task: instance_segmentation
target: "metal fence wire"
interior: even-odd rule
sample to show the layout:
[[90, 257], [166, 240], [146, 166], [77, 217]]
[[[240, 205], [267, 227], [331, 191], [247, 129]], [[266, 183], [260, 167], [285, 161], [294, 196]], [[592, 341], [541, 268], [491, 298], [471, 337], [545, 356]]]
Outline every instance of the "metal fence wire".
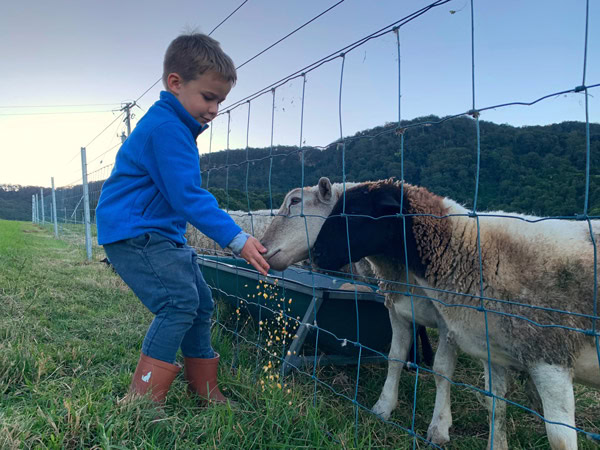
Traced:
[[[362, 275], [351, 265], [348, 273], [332, 272], [325, 274], [298, 264], [285, 271], [266, 278], [250, 270], [232, 255], [204, 238], [199, 231], [190, 226], [188, 238], [202, 256], [206, 279], [223, 306], [216, 309], [215, 326], [222, 332], [231, 333], [236, 344], [236, 356], [231, 364], [252, 364], [257, 382], [281, 384], [287, 374], [293, 371], [314, 384], [313, 395], [315, 403], [323, 387], [353, 405], [355, 437], [357, 441], [362, 411], [371, 412], [371, 405], [362, 404], [361, 381], [364, 363], [376, 360], [408, 366], [415, 371], [411, 420], [403, 422], [385, 418], [380, 420], [411, 437], [413, 449], [423, 442], [441, 449], [415, 426], [421, 376], [432, 376], [482, 395], [488, 400], [492, 417], [489, 430], [491, 446], [497, 445], [496, 434], [507, 432], [497, 428], [508, 405], [516, 406], [550, 424], [558, 424], [565, 435], [572, 429], [581, 437], [600, 440], [598, 421], [578, 426], [544, 417], [542, 413], [505, 397], [504, 379], [493, 365], [490, 325], [502, 316], [514, 321], [525, 321], [536, 330], [576, 333], [593, 342], [596, 371], [595, 380], [600, 379], [600, 334], [598, 330], [597, 265], [594, 216], [590, 215], [590, 171], [591, 161], [589, 96], [600, 84], [585, 84], [588, 47], [589, 0], [585, 10], [585, 38], [581, 83], [533, 100], [506, 103], [481, 107], [476, 103], [475, 3], [471, 0], [471, 109], [435, 121], [405, 122], [401, 114], [401, 33], [404, 26], [449, 1], [438, 0], [246, 97], [231, 105], [219, 114], [226, 122], [227, 155], [224, 164], [211, 163], [213, 132], [211, 127], [207, 167], [201, 167], [204, 187], [223, 189], [227, 196], [225, 208], [229, 210], [230, 172], [245, 173], [246, 211], [230, 211], [236, 220], [244, 221], [244, 230], [260, 237], [267, 223], [279, 215], [279, 204], [273, 204], [272, 177], [276, 158], [301, 160], [301, 180], [300, 187], [305, 188], [305, 150], [303, 136], [306, 81], [311, 73], [329, 65], [339, 64], [339, 89], [338, 100], [339, 140], [323, 149], [333, 146], [341, 153], [342, 207], [341, 217], [346, 227], [354, 215], [346, 209], [347, 193], [346, 146], [354, 140], [372, 140], [387, 133], [397, 139], [400, 164], [399, 183], [403, 188], [405, 176], [405, 137], [428, 126], [440, 126], [445, 122], [466, 117], [471, 118], [475, 136], [476, 162], [472, 204], [466, 213], [445, 215], [399, 213], [370, 219], [401, 218], [404, 247], [399, 250], [403, 268], [394, 279]], [[481, 160], [480, 116], [488, 110], [533, 105], [566, 93], [580, 93], [583, 97], [585, 116], [585, 200], [577, 217], [539, 217], [494, 214], [504, 220], [530, 223], [535, 226], [552, 219], [562, 219], [588, 223], [589, 245], [593, 247], [593, 297], [588, 311], [569, 311], [569, 304], [560, 309], [520, 303], [513, 298], [498, 298], [486, 295], [484, 273], [486, 255], [482, 254], [481, 220], [490, 216], [478, 210]], [[347, 291], [352, 303], [351, 314], [353, 337], [341, 336], [317, 319], [322, 308], [335, 300], [334, 296], [324, 295], [323, 286], [341, 277], [356, 287], [361, 284], [379, 285], [381, 297], [404, 296], [409, 299], [412, 316], [412, 339], [416, 343], [419, 324], [415, 322], [414, 309], [419, 302], [430, 301], [440, 310], [447, 306], [463, 312], [474, 311], [482, 315], [485, 333], [485, 354], [483, 358], [487, 379], [484, 387], [455, 380], [418, 362], [416, 347], [411, 361], [388, 356], [387, 351], [365, 345], [365, 321], [361, 299], [365, 297], [357, 288]], [[407, 247], [407, 220], [427, 215], [442, 222], [461, 215], [475, 224], [476, 240], [477, 293], [430, 288], [420, 290], [409, 270], [410, 265]], [[395, 36], [398, 76], [397, 123], [375, 135], [343, 136], [343, 111], [345, 62], [348, 54], [367, 43], [391, 34]], [[88, 259], [99, 259], [103, 254], [95, 242], [95, 211], [103, 182], [110, 174], [111, 164], [89, 173], [82, 148], [82, 178], [68, 184], [32, 197], [32, 221], [45, 227], [53, 227], [57, 236], [86, 249]], [[293, 80], [299, 80], [302, 84], [299, 145], [288, 151], [277, 149], [273, 142], [277, 112], [275, 99], [278, 89]], [[252, 106], [261, 96], [272, 95], [270, 130], [271, 139], [268, 157], [250, 158], [249, 142]], [[339, 362], [352, 361], [356, 366], [352, 390], [340, 390], [334, 383], [320, 377], [318, 366], [325, 361], [335, 362], [335, 354], [328, 360], [320, 346], [328, 342], [342, 350], [350, 350]], [[229, 163], [229, 136], [231, 132], [231, 114], [240, 108], [247, 108], [245, 160]], [[268, 172], [267, 187], [270, 201], [269, 210], [252, 211], [249, 187], [250, 172], [259, 166]], [[309, 263], [314, 259], [308, 221], [313, 217], [303, 209], [305, 190], [301, 190], [301, 212], [287, 217], [301, 219], [304, 223]], [[559, 319], [556, 323], [540, 323], [528, 317], [527, 313], [510, 313], [505, 311], [526, 311], [531, 309], [544, 310], [551, 318], [574, 317], [573, 321]], [[301, 315], [291, 306], [295, 288], [308, 298]], [[240, 360], [238, 351], [242, 346], [255, 348], [256, 358], [251, 362]], [[224, 185], [215, 185], [214, 173], [225, 173]], [[458, 303], [444, 303], [447, 293], [465, 301]], [[300, 286], [292, 276], [294, 270], [304, 278]], [[563, 325], [562, 323], [586, 323], [585, 327]], [[352, 252], [349, 237], [346, 252]], [[551, 445], [558, 443], [550, 435]], [[504, 310], [503, 305], [514, 306]]]

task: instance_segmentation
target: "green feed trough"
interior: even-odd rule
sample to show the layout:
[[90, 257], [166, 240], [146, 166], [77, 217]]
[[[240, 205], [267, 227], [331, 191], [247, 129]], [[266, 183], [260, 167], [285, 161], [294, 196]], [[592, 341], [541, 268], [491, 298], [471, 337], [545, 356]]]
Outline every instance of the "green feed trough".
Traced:
[[[206, 281], [213, 290], [215, 297], [221, 298], [238, 310], [246, 309], [256, 322], [275, 319], [283, 312], [295, 323], [301, 322], [296, 331], [297, 336], [290, 348], [285, 362], [295, 366], [313, 361], [314, 356], [301, 357], [301, 348], [306, 342], [318, 348], [321, 362], [348, 364], [357, 362], [360, 348], [354, 342], [358, 342], [362, 345], [361, 362], [386, 360], [381, 354], [387, 355], [392, 335], [388, 313], [383, 296], [374, 292], [358, 292], [340, 289], [341, 285], [350, 281], [346, 278], [338, 278], [291, 266], [283, 272], [271, 270], [268, 277], [262, 276], [243, 260], [237, 258], [200, 255], [199, 263]], [[360, 326], [357, 335], [357, 322]]]

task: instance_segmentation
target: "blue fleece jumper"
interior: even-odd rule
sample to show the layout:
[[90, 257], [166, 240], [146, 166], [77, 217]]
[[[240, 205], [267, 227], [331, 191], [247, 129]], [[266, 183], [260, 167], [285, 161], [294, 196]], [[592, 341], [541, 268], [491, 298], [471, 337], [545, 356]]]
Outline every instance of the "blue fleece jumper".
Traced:
[[[200, 161], [196, 141], [197, 136], [209, 126], [199, 123], [189, 114], [173, 94], [162, 91], [159, 100], [151, 107], [119, 150], [112, 172], [104, 184], [96, 211], [96, 218], [98, 233], [98, 243], [102, 245], [136, 237], [148, 232], [156, 232], [180, 244], [184, 244], [187, 221], [225, 249], [242, 230], [226, 212], [220, 209], [213, 195], [201, 187]], [[246, 234], [242, 233], [236, 244], [238, 252], [245, 242]]]
[[185, 357], [200, 358], [214, 358], [210, 329], [213, 307], [212, 294], [201, 273], [196, 252], [184, 243], [187, 221], [224, 247], [228, 246], [236, 253], [240, 252], [248, 237], [225, 211], [221, 210], [212, 194], [201, 188], [200, 161], [195, 139], [206, 127], [197, 122], [171, 93], [162, 92], [159, 101], [154, 104], [119, 150], [112, 173], [104, 184], [96, 212], [98, 238], [114, 268], [155, 317], [146, 334], [141, 352], [149, 357], [173, 364], [179, 347]]

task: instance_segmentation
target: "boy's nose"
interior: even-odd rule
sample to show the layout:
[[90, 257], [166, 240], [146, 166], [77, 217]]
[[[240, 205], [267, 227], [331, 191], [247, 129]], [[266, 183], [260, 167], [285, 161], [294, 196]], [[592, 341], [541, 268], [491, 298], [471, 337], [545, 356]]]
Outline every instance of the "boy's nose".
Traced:
[[214, 116], [215, 118], [218, 112], [218, 106], [210, 106], [208, 110], [208, 112], [211, 117], [211, 119], [214, 119]]

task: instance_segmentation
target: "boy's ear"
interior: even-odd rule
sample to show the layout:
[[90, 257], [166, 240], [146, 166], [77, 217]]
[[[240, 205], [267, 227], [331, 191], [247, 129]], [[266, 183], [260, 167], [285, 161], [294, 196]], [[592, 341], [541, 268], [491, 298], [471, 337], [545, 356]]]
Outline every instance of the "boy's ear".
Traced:
[[175, 94], [178, 94], [180, 90], [183, 83], [183, 80], [181, 76], [177, 73], [169, 73], [167, 77], [167, 89], [171, 92]]

